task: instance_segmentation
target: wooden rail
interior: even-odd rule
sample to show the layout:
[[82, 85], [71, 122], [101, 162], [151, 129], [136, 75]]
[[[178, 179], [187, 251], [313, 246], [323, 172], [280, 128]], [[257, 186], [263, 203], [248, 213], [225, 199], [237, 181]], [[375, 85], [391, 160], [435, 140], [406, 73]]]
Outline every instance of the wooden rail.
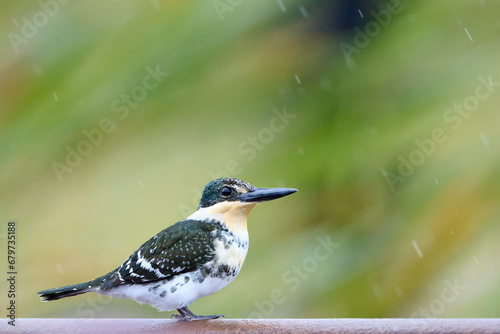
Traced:
[[500, 333], [500, 319], [228, 319], [182, 322], [169, 319], [30, 319], [22, 318], [15, 320], [15, 328], [7, 324], [8, 319], [4, 319], [0, 326], [0, 333], [69, 333], [73, 334], [84, 333], [236, 333]]

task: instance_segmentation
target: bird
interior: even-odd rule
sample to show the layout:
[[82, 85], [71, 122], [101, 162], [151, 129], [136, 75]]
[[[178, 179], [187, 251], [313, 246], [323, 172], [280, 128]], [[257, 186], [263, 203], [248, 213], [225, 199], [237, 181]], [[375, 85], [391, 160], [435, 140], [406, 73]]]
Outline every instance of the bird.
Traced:
[[187, 307], [198, 299], [212, 294], [222, 289], [235, 279], [241, 269], [249, 248], [249, 238], [247, 226], [247, 218], [250, 212], [258, 203], [280, 198], [296, 192], [296, 188], [258, 188], [244, 181], [234, 178], [219, 178], [208, 183], [204, 188], [197, 211], [186, 218], [166, 228], [145, 242], [116, 269], [91, 281], [67, 286], [39, 291], [38, 294], [42, 301], [52, 301], [89, 292], [115, 297], [129, 298], [141, 304], [147, 303], [160, 311], [179, 311], [172, 318], [185, 321], [224, 318], [223, 314], [209, 315], [196, 315]]

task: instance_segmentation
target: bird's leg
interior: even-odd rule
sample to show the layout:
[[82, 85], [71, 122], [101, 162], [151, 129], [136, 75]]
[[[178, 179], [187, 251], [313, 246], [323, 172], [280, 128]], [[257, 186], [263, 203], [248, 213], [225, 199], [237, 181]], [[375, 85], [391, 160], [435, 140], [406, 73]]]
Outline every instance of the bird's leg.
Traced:
[[215, 315], [200, 316], [196, 315], [185, 306], [186, 307], [178, 308], [177, 310], [180, 314], [178, 315], [174, 314], [170, 317], [180, 320], [186, 321], [199, 320], [207, 320], [212, 319], [225, 318], [225, 316], [221, 314]]

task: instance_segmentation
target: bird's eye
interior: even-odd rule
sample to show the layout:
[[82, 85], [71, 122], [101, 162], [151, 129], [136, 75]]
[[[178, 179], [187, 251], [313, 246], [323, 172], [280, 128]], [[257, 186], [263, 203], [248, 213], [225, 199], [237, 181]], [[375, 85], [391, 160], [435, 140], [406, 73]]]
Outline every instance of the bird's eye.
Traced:
[[220, 194], [221, 192], [221, 195], [225, 197], [229, 196], [232, 192], [232, 189], [229, 187], [226, 186], [222, 188]]

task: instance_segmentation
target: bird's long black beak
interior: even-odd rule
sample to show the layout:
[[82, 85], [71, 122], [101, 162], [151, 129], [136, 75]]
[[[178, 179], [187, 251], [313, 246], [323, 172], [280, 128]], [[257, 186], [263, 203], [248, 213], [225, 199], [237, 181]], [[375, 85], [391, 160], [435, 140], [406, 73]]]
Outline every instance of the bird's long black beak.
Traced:
[[246, 193], [241, 194], [237, 196], [242, 202], [260, 202], [272, 200], [280, 198], [291, 194], [297, 192], [297, 189], [291, 188], [254, 188]]

